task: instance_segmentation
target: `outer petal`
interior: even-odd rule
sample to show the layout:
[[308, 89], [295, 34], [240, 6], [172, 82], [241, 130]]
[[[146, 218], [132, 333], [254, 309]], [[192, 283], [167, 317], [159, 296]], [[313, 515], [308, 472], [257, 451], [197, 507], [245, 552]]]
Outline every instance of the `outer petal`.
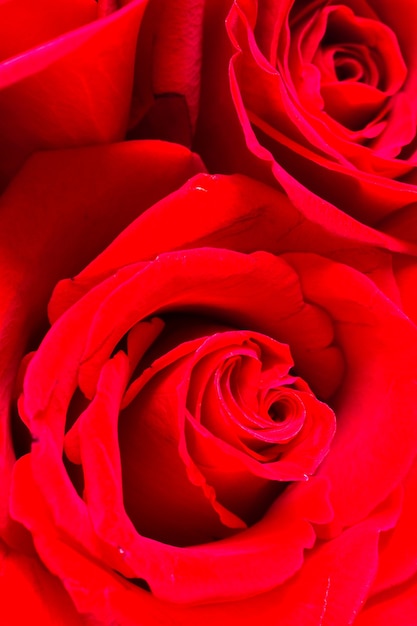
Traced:
[[[125, 514], [115, 500], [106, 524], [99, 525], [104, 520], [103, 509], [95, 509], [94, 493], [92, 507], [94, 530], [99, 533], [98, 541], [87, 543], [91, 530], [87, 509], [79, 499], [78, 505], [87, 515], [78, 515], [71, 501], [71, 519], [64, 504], [66, 496], [55, 458], [51, 460], [51, 448], [45, 452], [49, 458], [25, 456], [17, 461], [12, 502], [13, 514], [31, 530], [37, 549], [46, 566], [61, 579], [76, 603], [80, 592], [90, 590], [92, 596], [103, 593], [100, 582], [90, 578], [89, 571], [102, 571], [100, 578], [104, 581], [110, 577], [117, 582], [127, 578], [130, 583], [122, 581], [127, 588], [138, 579], [151, 588], [154, 597], [182, 604], [240, 600], [255, 594], [259, 594], [279, 585], [290, 577], [302, 566], [304, 549], [313, 547], [315, 538], [311, 522], [322, 524], [330, 518], [326, 492], [326, 484], [321, 480], [300, 484], [286, 492], [259, 523], [232, 538], [188, 548], [177, 548], [134, 535], [124, 518]], [[50, 471], [56, 473], [57, 479], [47, 486], [42, 484], [46, 462]], [[48, 490], [60, 496], [54, 503]], [[74, 524], [79, 531], [74, 539]], [[117, 537], [122, 545], [114, 544]], [[43, 465], [39, 473], [38, 463]], [[75, 496], [67, 492], [73, 501]]]
[[97, 6], [87, 0], [77, 0], [73, 2], [66, 0], [57, 5], [50, 0], [40, 0], [35, 7], [29, 0], [5, 0], [0, 5], [0, 22], [1, 26], [0, 61], [4, 62], [16, 56], [24, 54], [31, 50], [81, 27], [97, 20]]
[[343, 383], [332, 404], [339, 424], [330, 452], [318, 472], [327, 476], [332, 484], [332, 499], [335, 509], [335, 527], [352, 524], [365, 516], [400, 483], [404, 480], [414, 461], [417, 442], [417, 420], [415, 416], [415, 402], [410, 400], [417, 391], [417, 371], [415, 357], [416, 328], [404, 314], [374, 288], [367, 278], [354, 274], [349, 268], [336, 265], [328, 260], [299, 255], [287, 255], [287, 259], [299, 272], [305, 298], [320, 305], [329, 312], [336, 326], [336, 335], [346, 361], [346, 373]]
[[415, 576], [404, 584], [382, 593], [372, 599], [367, 603], [355, 622], [355, 626], [390, 626], [393, 624], [401, 624], [401, 626], [414, 626], [417, 622], [417, 582]]
[[391, 256], [382, 250], [387, 247], [400, 251], [412, 251], [397, 240], [366, 229], [353, 227], [340, 234], [332, 233], [324, 226], [310, 222], [295, 208], [284, 194], [252, 179], [238, 175], [227, 176], [199, 174], [186, 183], [181, 189], [166, 197], [136, 219], [96, 258], [77, 276], [77, 281], [65, 281], [56, 287], [49, 308], [50, 320], [54, 320], [87, 290], [120, 267], [141, 260], [149, 260], [161, 253], [180, 249], [206, 246], [224, 248], [244, 252], [260, 250], [276, 253], [291, 251], [305, 251], [325, 254], [355, 267], [363, 273], [370, 275], [393, 300], [398, 300], [397, 286], [391, 267]]
[[28, 557], [8, 549], [4, 544], [0, 541], [0, 597], [2, 598], [1, 617], [3, 626], [15, 626], [19, 624], [41, 624], [45, 626], [54, 626], [58, 623], [63, 626], [81, 626], [85, 624], [84, 620], [77, 612], [71, 600], [59, 580], [49, 573], [36, 557]]
[[[67, 16], [68, 22], [61, 27], [65, 34], [56, 33], [50, 28], [44, 35], [47, 41], [31, 42], [34, 47], [29, 50], [9, 50], [14, 55], [0, 64], [0, 190], [6, 184], [30, 154], [38, 149], [52, 149], [116, 141], [123, 138], [127, 127], [133, 79], [137, 35], [147, 0], [133, 0], [122, 9], [106, 17], [65, 32], [75, 20], [64, 7], [59, 17]], [[10, 3], [6, 2], [1, 11], [6, 12]], [[6, 29], [8, 21], [1, 22], [2, 17], [0, 12], [0, 21]], [[20, 5], [18, 13], [28, 11]], [[44, 0], [43, 5], [55, 4]], [[36, 31], [31, 22], [30, 29]], [[9, 7], [14, 8], [16, 0]], [[34, 19], [40, 21], [38, 14]], [[43, 10], [49, 11], [46, 5]]]
[[[216, 622], [226, 622], [234, 626], [252, 626], [257, 620], [273, 623], [277, 616], [288, 626], [350, 624], [365, 598], [376, 568], [378, 535], [380, 531], [390, 527], [393, 523], [398, 502], [394, 496], [364, 523], [350, 529], [336, 539], [316, 547], [306, 559], [301, 572], [283, 585], [267, 593], [235, 602], [228, 602], [199, 606], [181, 606], [160, 601], [148, 593], [123, 580], [120, 576], [98, 565], [61, 538], [48, 523], [41, 506], [36, 510], [37, 524], [41, 523], [44, 535], [39, 537], [38, 546], [50, 568], [58, 574], [63, 566], [66, 572], [65, 584], [79, 611], [106, 624], [111, 624], [113, 619], [129, 626], [137, 626], [139, 619], [142, 626], [161, 626], [168, 624], [175, 626], [190, 626], [197, 623], [208, 626]], [[36, 497], [37, 488], [33, 483], [31, 492]], [[203, 570], [197, 570], [195, 575], [202, 576]], [[143, 586], [143, 581], [137, 580], [137, 587]], [[237, 577], [236, 584], [242, 583]]]
[[401, 515], [394, 528], [382, 537], [380, 547], [380, 555], [377, 575], [373, 585], [372, 592], [378, 594], [383, 598], [383, 591], [400, 584], [416, 574], [417, 570], [417, 539], [415, 531], [416, 517], [416, 509], [415, 498], [417, 479], [417, 463], [415, 462], [403, 484], [404, 492]]

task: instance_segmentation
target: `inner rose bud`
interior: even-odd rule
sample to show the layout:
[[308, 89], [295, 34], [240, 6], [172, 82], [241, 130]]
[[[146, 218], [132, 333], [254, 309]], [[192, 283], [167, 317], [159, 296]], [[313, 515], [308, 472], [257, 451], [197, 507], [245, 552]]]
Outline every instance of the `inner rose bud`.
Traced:
[[[112, 477], [108, 464], [96, 458], [100, 445], [93, 442], [95, 430], [120, 457], [123, 501], [126, 512], [139, 534], [167, 544], [181, 546], [205, 543], [230, 536], [258, 521], [289, 481], [307, 481], [326, 455], [335, 431], [335, 416], [329, 407], [317, 399], [304, 381], [290, 372], [293, 362], [288, 346], [258, 332], [235, 329], [187, 315], [167, 315], [165, 319], [155, 318], [135, 324], [101, 369], [95, 391], [87, 390], [91, 381], [80, 376], [80, 389], [73, 397], [68, 417], [70, 427], [65, 437], [65, 453], [71, 464], [82, 464], [87, 495], [98, 487], [94, 468], [100, 467], [100, 484], [110, 484]], [[80, 492], [79, 475], [69, 466], [71, 476]], [[104, 414], [113, 424], [109, 433], [105, 433]]]
[[[287, 481], [304, 480], [316, 469], [327, 452], [335, 430], [335, 418], [329, 407], [316, 399], [305, 382], [290, 373], [293, 363], [288, 346], [256, 332], [229, 329], [180, 343], [157, 358], [131, 382], [124, 396], [119, 423], [119, 439], [122, 467], [124, 501], [127, 512], [141, 534], [173, 545], [184, 545], [222, 538], [259, 520]], [[136, 342], [142, 343], [141, 325], [128, 334], [128, 355], [137, 352]], [[169, 329], [160, 337], [158, 352], [173, 341]]]
[[288, 60], [289, 72], [286, 78], [294, 84], [301, 102], [311, 111], [312, 104], [351, 131], [358, 131], [357, 141], [369, 140], [380, 134], [385, 126], [384, 119], [391, 109], [390, 97], [396, 94], [404, 84], [407, 74], [407, 70], [395, 35], [389, 27], [376, 19], [356, 14], [349, 6], [325, 3], [318, 10], [318, 3], [307, 4], [296, 2], [290, 14], [291, 41]]

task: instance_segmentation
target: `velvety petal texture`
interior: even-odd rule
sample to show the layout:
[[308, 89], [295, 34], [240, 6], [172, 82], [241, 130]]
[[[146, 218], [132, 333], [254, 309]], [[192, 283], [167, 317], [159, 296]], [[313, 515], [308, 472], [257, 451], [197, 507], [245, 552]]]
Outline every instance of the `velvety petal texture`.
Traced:
[[[49, 572], [36, 557], [29, 557], [24, 554], [11, 550], [2, 542], [0, 546], [0, 590], [2, 601], [2, 621], [7, 626], [15, 624], [36, 623], [52, 626], [58, 623], [64, 626], [82, 626], [85, 622], [76, 610], [60, 581]], [[18, 601], [18, 596], [23, 597], [24, 601]]]
[[128, 126], [135, 69], [137, 37], [147, 0], [136, 0], [121, 3], [120, 11], [116, 2], [85, 0], [55, 2], [46, 0], [34, 4], [29, 0], [9, 0], [0, 4], [0, 189], [2, 190], [30, 154], [37, 150], [54, 149], [106, 143], [123, 139]]

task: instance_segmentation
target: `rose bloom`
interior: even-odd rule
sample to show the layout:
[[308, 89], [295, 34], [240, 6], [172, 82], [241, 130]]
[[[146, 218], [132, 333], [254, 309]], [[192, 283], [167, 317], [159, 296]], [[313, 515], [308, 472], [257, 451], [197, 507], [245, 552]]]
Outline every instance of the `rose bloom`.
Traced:
[[394, 3], [376, 0], [335, 1], [271, 0], [220, 0], [206, 5], [201, 111], [196, 147], [213, 171], [245, 173], [283, 189], [308, 219], [326, 226], [332, 232], [343, 233], [355, 220], [368, 227], [412, 241], [416, 240], [415, 208], [416, 194], [417, 47], [414, 34], [415, 8], [410, 2]]
[[[314, 245], [324, 249], [325, 231], [304, 243], [305, 251], [285, 253], [292, 235], [284, 216], [293, 214], [289, 200], [282, 193], [244, 176], [209, 176], [198, 158], [180, 146], [156, 141], [133, 141], [115, 145], [42, 153], [30, 158], [2, 197], [0, 214], [2, 267], [1, 370], [1, 590], [3, 623], [168, 625], [201, 624], [369, 625], [417, 623], [415, 506], [417, 431], [415, 415], [417, 331], [413, 323], [363, 272], [314, 252]], [[363, 255], [377, 276], [378, 251], [363, 246]], [[407, 289], [407, 271], [400, 280], [390, 271], [400, 302]], [[340, 238], [337, 245], [356, 262], [359, 248]]]

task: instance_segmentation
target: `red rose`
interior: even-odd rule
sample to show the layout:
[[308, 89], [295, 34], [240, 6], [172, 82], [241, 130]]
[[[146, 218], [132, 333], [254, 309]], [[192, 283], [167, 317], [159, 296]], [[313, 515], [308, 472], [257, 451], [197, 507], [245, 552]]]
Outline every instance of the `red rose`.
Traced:
[[[123, 624], [252, 624], [256, 621], [291, 624], [376, 624], [384, 614], [394, 623], [413, 624], [417, 614], [407, 603], [412, 598], [417, 548], [412, 525], [417, 427], [414, 417], [416, 326], [365, 276], [353, 268], [311, 253], [281, 254], [289, 235], [279, 219], [290, 211], [288, 200], [281, 193], [245, 177], [198, 174], [167, 196], [199, 167], [197, 159], [173, 144], [135, 142], [106, 147], [42, 154], [31, 159], [2, 199], [2, 252], [7, 263], [2, 288], [8, 307], [3, 317], [2, 400], [5, 412], [14, 397], [13, 448], [19, 457], [13, 468], [9, 520], [4, 514], [2, 536], [11, 551], [4, 556], [3, 590], [13, 583], [27, 585], [33, 571], [42, 576], [44, 604], [36, 594], [34, 609], [46, 620], [45, 602], [62, 623]], [[3, 416], [3, 476], [7, 503], [7, 472], [13, 467], [11, 442]], [[52, 285], [93, 259], [82, 272], [57, 283], [48, 306], [51, 329], [43, 331], [43, 315]], [[4, 613], [15, 624], [26, 610], [5, 598]], [[136, 205], [138, 217], [97, 257], [97, 253], [133, 218]], [[24, 358], [16, 380], [17, 359], [32, 346], [37, 349]], [[163, 178], [153, 165], [163, 158]]]
[[[413, 27], [415, 12], [409, 2], [395, 4], [370, 0], [355, 2], [323, 2], [239, 0], [233, 3], [226, 0], [213, 4], [207, 11], [200, 124], [196, 146], [214, 171], [240, 171], [280, 186], [309, 220], [326, 226], [330, 231], [341, 233], [349, 229], [353, 219], [376, 229], [414, 241], [416, 230], [407, 228], [406, 217], [415, 213], [416, 191], [416, 50]], [[227, 14], [227, 34], [216, 47], [211, 45], [214, 35], [224, 32], [222, 24]]]
[[0, 190], [2, 190], [30, 154], [36, 150], [52, 149], [117, 141], [123, 139], [127, 130], [130, 112], [136, 116], [136, 107], [132, 107], [132, 87], [134, 80], [137, 37], [147, 0], [98, 0], [61, 0], [57, 2], [42, 0], [34, 4], [31, 0], [7, 0], [0, 3]]

